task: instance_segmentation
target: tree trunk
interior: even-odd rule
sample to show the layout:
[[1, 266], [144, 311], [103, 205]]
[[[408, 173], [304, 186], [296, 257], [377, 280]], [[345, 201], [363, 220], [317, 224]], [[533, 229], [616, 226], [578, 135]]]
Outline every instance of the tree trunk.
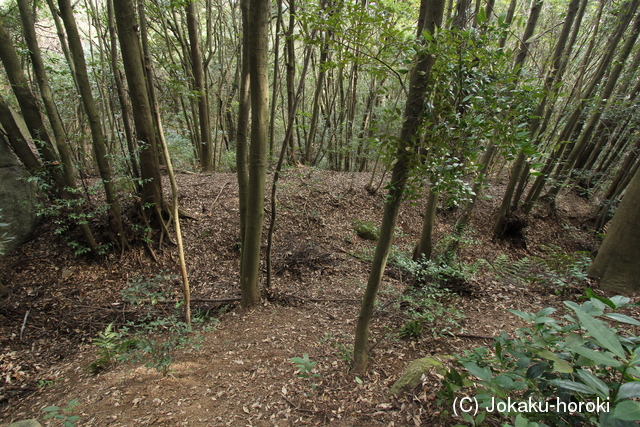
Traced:
[[640, 291], [640, 247], [640, 228], [636, 226], [640, 223], [640, 173], [636, 172], [621, 202], [614, 215], [611, 225], [595, 259], [588, 270], [588, 275], [601, 279], [600, 287], [605, 290], [618, 293], [625, 293], [629, 294]]
[[[383, 275], [393, 237], [395, 224], [400, 207], [413, 155], [419, 140], [419, 136], [425, 105], [425, 97], [434, 57], [423, 51], [417, 54], [417, 60], [411, 74], [409, 91], [404, 113], [404, 121], [400, 135], [396, 162], [393, 168], [387, 200], [385, 205], [378, 243], [375, 252], [357, 324], [354, 348], [354, 363], [352, 373], [361, 373], [366, 370], [368, 359], [368, 345], [369, 327], [377, 294]], [[435, 28], [441, 25], [445, 0], [422, 0], [421, 14], [418, 24], [417, 38], [421, 37], [424, 29], [433, 35]]]
[[426, 260], [430, 260], [433, 248], [433, 228], [435, 220], [438, 197], [439, 193], [430, 188], [425, 210], [422, 229], [420, 239], [413, 252], [413, 261]]
[[122, 57], [134, 115], [134, 122], [138, 141], [140, 141], [140, 165], [142, 181], [141, 185], [142, 189], [141, 199], [143, 210], [153, 206], [155, 214], [152, 219], [157, 225], [162, 221], [162, 212], [164, 205], [158, 162], [158, 146], [155, 133], [153, 117], [146, 82], [145, 71], [143, 67], [144, 61], [138, 31], [139, 25], [136, 18], [136, 10], [134, 0], [119, 0], [114, 2], [114, 7]]
[[[248, 200], [247, 196], [249, 175], [247, 161], [247, 155], [249, 122], [250, 108], [251, 108], [250, 99], [249, 60], [249, 49], [248, 38], [243, 37], [242, 42], [241, 64], [239, 76], [240, 82], [237, 132], [236, 137], [236, 164], [239, 192], [240, 235], [240, 240], [241, 250], [243, 250], [246, 231], [247, 205]], [[240, 6], [242, 18], [242, 24], [243, 28], [248, 27], [248, 0], [242, 0]]]
[[269, 100], [268, 91], [268, 30], [270, 14], [270, 0], [249, 0], [249, 26], [243, 28], [243, 37], [248, 38], [251, 110], [251, 143], [249, 159], [248, 199], [245, 224], [246, 228], [242, 251], [241, 289], [243, 307], [250, 307], [259, 303], [261, 299], [259, 279], [260, 265], [260, 251], [262, 239], [262, 229], [264, 214], [264, 203], [268, 141]]
[[212, 146], [209, 107], [207, 92], [204, 81], [204, 76], [202, 56], [200, 46], [200, 39], [196, 6], [198, 0], [189, 0], [186, 5], [187, 24], [189, 37], [191, 63], [193, 76], [194, 90], [197, 92], [198, 114], [200, 126], [200, 133], [201, 155], [200, 160], [203, 172], [212, 172]]
[[67, 33], [70, 51], [75, 67], [75, 79], [88, 120], [91, 131], [96, 162], [102, 181], [109, 210], [112, 231], [116, 233], [116, 240], [121, 249], [124, 250], [126, 240], [122, 221], [120, 203], [116, 191], [110, 164], [99, 112], [95, 104], [87, 71], [84, 53], [70, 0], [58, 0], [61, 16]]

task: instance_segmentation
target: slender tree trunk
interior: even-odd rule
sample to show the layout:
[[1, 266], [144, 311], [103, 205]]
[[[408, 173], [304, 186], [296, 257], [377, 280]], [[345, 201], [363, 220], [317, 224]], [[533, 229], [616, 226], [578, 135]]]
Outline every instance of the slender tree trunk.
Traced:
[[71, 155], [68, 147], [66, 134], [57, 108], [53, 98], [53, 94], [49, 85], [47, 76], [37, 40], [35, 29], [35, 20], [32, 14], [27, 0], [19, 0], [18, 2], [24, 37], [30, 52], [32, 65], [40, 91], [43, 103], [45, 107], [54, 136], [56, 142], [56, 146], [60, 155], [65, 184], [75, 190], [75, 169]]
[[[514, 15], [517, 4], [517, 0], [510, 0], [509, 6], [506, 15], [505, 20], [505, 24], [506, 28], [509, 28], [513, 20]], [[502, 48], [505, 46], [508, 34], [508, 30], [505, 30], [503, 35], [499, 41], [499, 47]]]
[[31, 174], [35, 176], [43, 169], [40, 161], [31, 149], [18, 125], [15, 120], [12, 111], [4, 98], [0, 94], [0, 123], [7, 137], [9, 143], [13, 151], [22, 163]]
[[[312, 113], [309, 128], [309, 133], [306, 141], [304, 157], [304, 164], [311, 164], [313, 146], [315, 141], [317, 126], [320, 114], [320, 101], [323, 89], [325, 79], [326, 69], [325, 65], [328, 59], [329, 54], [328, 52], [329, 46], [328, 44], [331, 37], [330, 31], [325, 32], [325, 40], [320, 53], [320, 58], [318, 64], [319, 70], [312, 103]], [[326, 3], [323, 7], [326, 8]]]
[[422, 259], [430, 261], [433, 248], [433, 228], [435, 220], [437, 204], [439, 193], [431, 189], [430, 188], [425, 210], [422, 229], [420, 239], [413, 252], [413, 260], [417, 261]]
[[[409, 91], [404, 114], [404, 121], [400, 135], [397, 159], [393, 169], [387, 200], [385, 205], [379, 239], [372, 263], [372, 268], [370, 273], [357, 324], [354, 348], [354, 365], [352, 369], [352, 373], [361, 373], [366, 370], [368, 359], [368, 345], [369, 327], [377, 294], [382, 278], [394, 232], [394, 228], [401, 203], [410, 167], [412, 157], [418, 143], [425, 104], [425, 99], [430, 73], [434, 60], [433, 56], [423, 51], [418, 54], [416, 64], [411, 74]], [[418, 24], [417, 37], [421, 37], [423, 30], [433, 33], [436, 27], [441, 25], [445, 0], [422, 0], [421, 14]]]
[[[628, 36], [607, 79], [598, 101], [589, 119], [573, 149], [570, 153], [566, 161], [559, 170], [557, 174], [557, 178], [558, 184], [553, 186], [548, 195], [550, 198], [555, 199], [561, 187], [561, 183], [572, 168], [577, 158], [581, 154], [588, 142], [596, 126], [600, 119], [603, 109], [613, 92], [624, 67], [624, 65], [629, 56], [640, 33], [640, 12], [636, 17], [631, 32]], [[632, 2], [631, 14], [635, 13], [638, 5], [638, 1]], [[624, 33], [623, 27], [619, 32]]]
[[126, 139], [129, 158], [134, 178], [140, 178], [140, 172], [136, 155], [137, 143], [134, 137], [130, 121], [130, 110], [128, 106], [124, 89], [122, 74], [118, 66], [118, 53], [117, 40], [115, 28], [115, 21], [113, 9], [113, 0], [107, 0], [108, 20], [108, 26], [111, 44], [111, 66], [117, 91], [121, 112], [121, 116]]
[[[249, 121], [249, 117], [251, 105], [250, 101], [249, 58], [249, 39], [243, 36], [242, 40], [241, 69], [239, 75], [240, 81], [239, 100], [238, 121], [236, 139], [236, 165], [238, 181], [239, 193], [240, 235], [241, 250], [244, 250], [244, 245], [246, 230], [247, 207], [248, 197], [248, 171], [247, 156]], [[248, 0], [242, 0], [240, 5], [241, 11], [243, 29], [248, 27]]]
[[109, 209], [111, 226], [116, 235], [116, 240], [121, 249], [124, 250], [126, 243], [119, 200], [116, 191], [110, 164], [99, 112], [95, 104], [87, 71], [84, 53], [70, 0], [59, 0], [58, 2], [62, 19], [67, 33], [70, 51], [75, 67], [75, 79], [88, 120], [92, 136], [96, 163], [102, 180]]
[[259, 279], [260, 263], [260, 251], [262, 239], [262, 229], [264, 214], [264, 203], [268, 141], [269, 98], [268, 93], [268, 29], [270, 14], [270, 0], [249, 0], [249, 26], [243, 28], [243, 36], [248, 38], [251, 110], [251, 143], [249, 159], [248, 199], [245, 224], [246, 228], [242, 252], [241, 290], [243, 307], [250, 307], [259, 303], [261, 299]]
[[200, 133], [201, 155], [200, 160], [203, 172], [210, 172], [213, 170], [212, 165], [212, 147], [209, 106], [206, 88], [204, 82], [203, 61], [200, 46], [200, 39], [197, 14], [197, 0], [189, 0], [186, 5], [187, 26], [189, 36], [191, 64], [194, 83], [194, 89], [197, 93], [198, 114], [200, 126]]

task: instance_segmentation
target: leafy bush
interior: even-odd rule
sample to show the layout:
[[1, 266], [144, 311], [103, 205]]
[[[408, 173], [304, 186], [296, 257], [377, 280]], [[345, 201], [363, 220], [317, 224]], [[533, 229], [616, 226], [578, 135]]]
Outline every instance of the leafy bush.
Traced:
[[[603, 426], [635, 426], [640, 419], [640, 402], [632, 399], [640, 397], [640, 338], [631, 332], [629, 326], [640, 326], [640, 321], [616, 311], [630, 303], [629, 298], [617, 296], [610, 299], [597, 296], [587, 288], [588, 301], [581, 305], [571, 301], [563, 303], [572, 311], [558, 318], [551, 317], [557, 311], [553, 308], [545, 308], [534, 314], [513, 310], [507, 310], [527, 321], [531, 326], [516, 330], [513, 338], [503, 332], [495, 341], [492, 351], [483, 347], [457, 357], [457, 364], [445, 376], [443, 398], [450, 403], [460, 394], [475, 395], [481, 410], [475, 420], [467, 413], [462, 417], [475, 426], [494, 405], [500, 412], [498, 417], [508, 425], [571, 426], [585, 424]], [[527, 413], [508, 405], [510, 401], [531, 402], [540, 405]], [[596, 402], [608, 402], [607, 411], [599, 411]]]

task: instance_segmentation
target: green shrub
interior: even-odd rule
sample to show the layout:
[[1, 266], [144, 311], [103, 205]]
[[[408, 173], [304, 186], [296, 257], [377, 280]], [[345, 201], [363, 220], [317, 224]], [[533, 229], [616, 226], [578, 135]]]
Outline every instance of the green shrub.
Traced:
[[[547, 307], [534, 314], [508, 310], [528, 322], [530, 326], [516, 330], [512, 338], [504, 332], [496, 339], [492, 350], [482, 347], [458, 357], [456, 365], [450, 369], [444, 380], [443, 400], [450, 402], [460, 395], [475, 395], [481, 410], [475, 421], [468, 413], [464, 417], [466, 421], [473, 423], [488, 415], [486, 411], [494, 405], [505, 410], [495, 415], [506, 425], [568, 426], [579, 425], [616, 426], [636, 426], [640, 418], [640, 402], [634, 399], [640, 397], [640, 339], [630, 330], [640, 325], [638, 320], [616, 311], [630, 303], [629, 298], [617, 296], [610, 299], [597, 296], [587, 288], [588, 301], [581, 305], [571, 301], [565, 301], [565, 306], [571, 310], [567, 315], [552, 317], [557, 309]], [[524, 413], [507, 405], [509, 401], [539, 403], [544, 408], [550, 402], [567, 411], [555, 412], [553, 406]], [[608, 412], [594, 410], [597, 402], [608, 402]]]

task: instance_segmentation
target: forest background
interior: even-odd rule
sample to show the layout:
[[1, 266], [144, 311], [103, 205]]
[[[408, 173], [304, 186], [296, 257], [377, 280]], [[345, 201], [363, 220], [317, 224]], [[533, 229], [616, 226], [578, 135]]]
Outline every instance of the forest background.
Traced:
[[[483, 196], [489, 171], [509, 178], [493, 223], [492, 239], [517, 236], [535, 205], [545, 203], [554, 211], [558, 194], [570, 189], [599, 207], [591, 225], [597, 234], [614, 218], [589, 273], [602, 279], [603, 289], [631, 292], [638, 288], [638, 206], [640, 191], [637, 110], [640, 18], [637, 0], [504, 3], [472, 1], [375, 2], [323, 1], [316, 3], [249, 1], [240, 2], [82, 1], [42, 2], [5, 3], [0, 28], [0, 58], [4, 66], [0, 142], [11, 149], [42, 193], [40, 215], [55, 219], [58, 232], [77, 253], [100, 257], [141, 243], [153, 258], [156, 245], [168, 240], [182, 247], [179, 218], [190, 215], [179, 209], [174, 169], [199, 172], [234, 171], [238, 184], [241, 305], [254, 306], [262, 300], [261, 255], [266, 252], [266, 288], [271, 278], [271, 244], [277, 212], [277, 181], [283, 166], [300, 164], [337, 171], [371, 173], [367, 188], [374, 193], [386, 182], [387, 201], [357, 328], [353, 372], [363, 372], [367, 365], [368, 324], [387, 259], [401, 202], [428, 194], [422, 231], [413, 254], [414, 261], [431, 258], [434, 214], [439, 205], [460, 209], [455, 233], [464, 233], [478, 198]], [[267, 169], [273, 171], [266, 250], [262, 251]], [[187, 269], [180, 249], [184, 298], [190, 299]], [[166, 170], [170, 178], [172, 199], [167, 201], [160, 176]]]

